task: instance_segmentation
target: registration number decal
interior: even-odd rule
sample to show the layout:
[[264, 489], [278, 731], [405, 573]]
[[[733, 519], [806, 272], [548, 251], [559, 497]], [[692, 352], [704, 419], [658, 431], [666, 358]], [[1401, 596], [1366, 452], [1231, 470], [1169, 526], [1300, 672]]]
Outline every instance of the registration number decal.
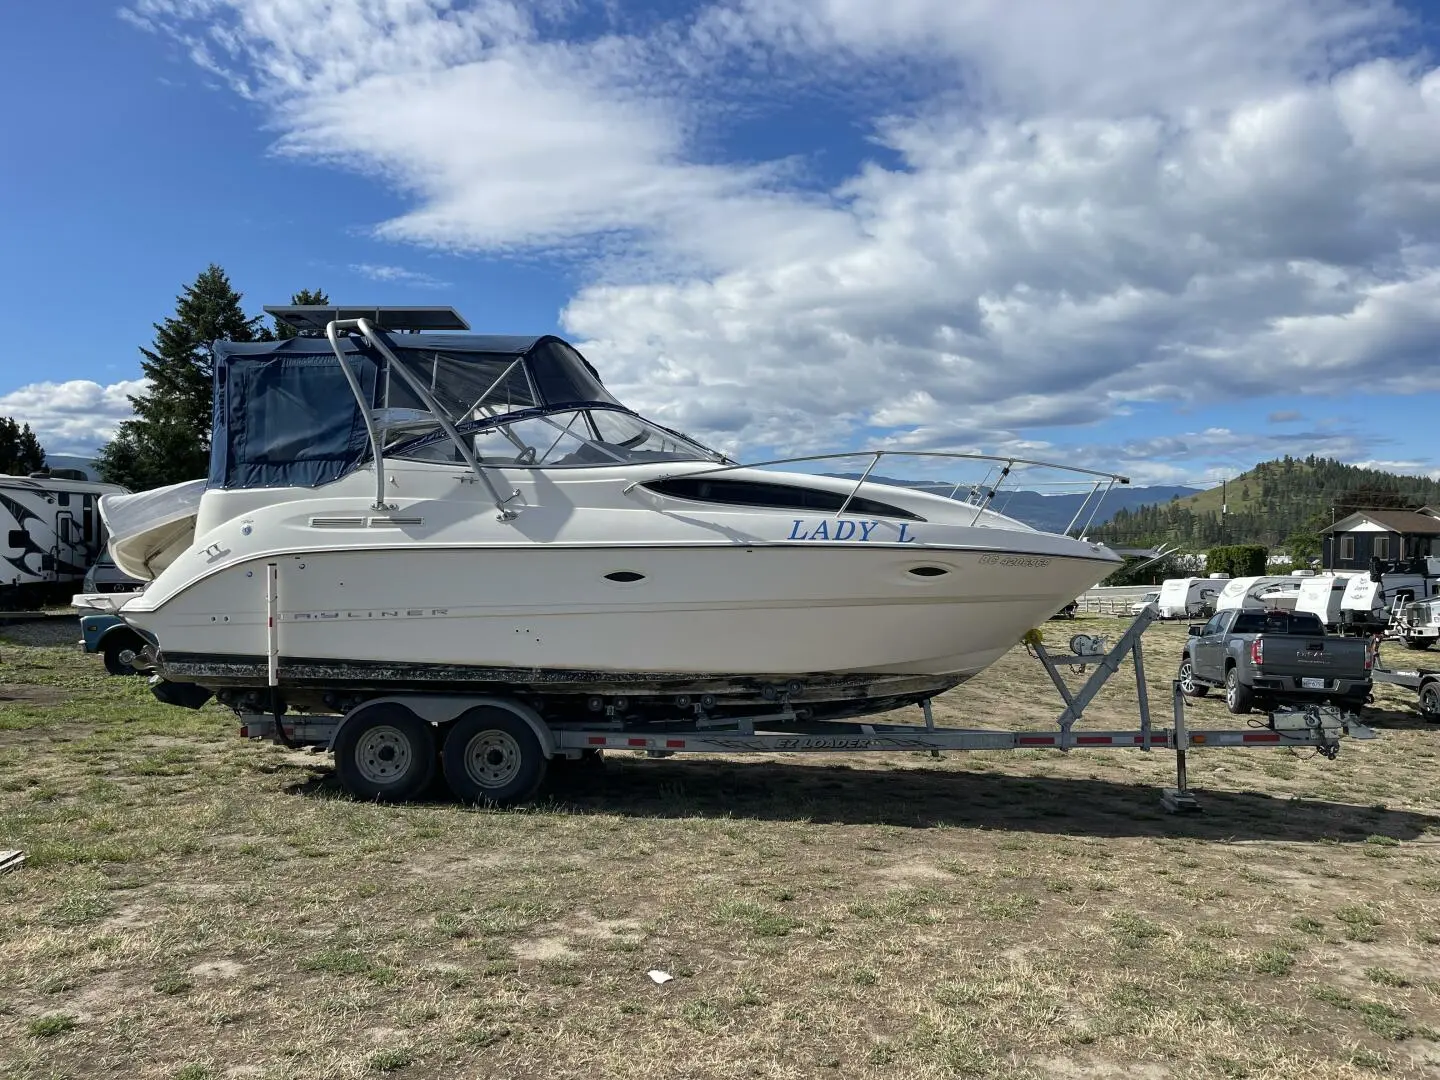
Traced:
[[995, 565], [1008, 567], [1041, 568], [1049, 566], [1052, 559], [1046, 557], [990, 554], [980, 556], [979, 565]]

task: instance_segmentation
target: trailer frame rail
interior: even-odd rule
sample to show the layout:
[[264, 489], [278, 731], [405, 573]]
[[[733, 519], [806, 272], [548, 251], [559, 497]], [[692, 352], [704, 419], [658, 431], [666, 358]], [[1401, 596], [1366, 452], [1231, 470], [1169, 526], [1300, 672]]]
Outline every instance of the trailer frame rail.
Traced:
[[[944, 751], [1119, 749], [1170, 749], [1176, 753], [1176, 785], [1162, 789], [1161, 804], [1172, 812], [1199, 810], [1199, 803], [1187, 785], [1187, 752], [1195, 748], [1287, 747], [1312, 749], [1329, 759], [1337, 756], [1341, 738], [1374, 739], [1378, 735], [1355, 715], [1331, 706], [1313, 704], [1281, 708], [1245, 727], [1191, 730], [1186, 721], [1187, 702], [1176, 679], [1171, 681], [1173, 727], [1157, 727], [1152, 723], [1145, 681], [1141, 637], [1156, 616], [1148, 611], [1137, 617], [1113, 647], [1096, 635], [1073, 635], [1070, 652], [1051, 654], [1035, 631], [1023, 642], [1050, 675], [1064, 704], [1053, 730], [937, 727], [929, 698], [919, 703], [925, 723], [850, 721], [804, 721], [785, 703], [769, 714], [737, 718], [679, 718], [669, 723], [629, 725], [622, 719], [597, 716], [582, 720], [545, 723], [529, 712], [544, 739], [546, 756], [575, 759], [609, 750], [635, 751], [654, 758], [683, 754], [901, 752], [939, 754]], [[320, 750], [335, 749], [342, 727], [373, 700], [342, 716], [241, 713], [241, 736]], [[1080, 731], [1075, 726], [1101, 689], [1124, 667], [1127, 658], [1132, 662], [1137, 682], [1138, 730]], [[418, 718], [438, 729], [448, 724], [476, 699], [407, 693], [376, 700], [414, 704]], [[1062, 667], [1082, 672], [1094, 668], [1082, 686], [1071, 688], [1062, 674]], [[529, 711], [517, 704], [516, 713]]]

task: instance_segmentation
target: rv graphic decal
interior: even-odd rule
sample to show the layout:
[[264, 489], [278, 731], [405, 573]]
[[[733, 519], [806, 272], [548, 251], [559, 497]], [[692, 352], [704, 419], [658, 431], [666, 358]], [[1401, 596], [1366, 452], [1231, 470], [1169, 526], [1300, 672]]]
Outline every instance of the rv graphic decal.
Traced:
[[[4, 530], [1, 536], [0, 559], [8, 568], [0, 567], [0, 580], [9, 580], [16, 576], [46, 579], [52, 572], [43, 570], [43, 558], [51, 552], [40, 546], [35, 534], [42, 529], [48, 531], [51, 527], [44, 519], [11, 497], [0, 494], [0, 506], [13, 521], [14, 525]], [[87, 567], [70, 562], [71, 552], [66, 549], [57, 551], [53, 572], [58, 577], [83, 575]], [[17, 550], [9, 541], [13, 532], [21, 533], [23, 542]], [[32, 521], [39, 524], [33, 529], [30, 525]]]

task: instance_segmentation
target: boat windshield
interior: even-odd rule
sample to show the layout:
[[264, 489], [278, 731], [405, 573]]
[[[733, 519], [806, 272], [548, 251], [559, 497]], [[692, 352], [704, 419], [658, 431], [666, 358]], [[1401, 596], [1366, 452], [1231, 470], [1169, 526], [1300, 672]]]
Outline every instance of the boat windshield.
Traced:
[[[395, 359], [421, 384], [481, 464], [540, 467], [600, 466], [643, 461], [724, 461], [723, 457], [678, 433], [643, 419], [616, 402], [591, 374], [588, 364], [566, 344], [554, 340], [547, 347], [560, 352], [564, 381], [551, 377], [551, 386], [538, 385], [547, 372], [525, 356], [495, 355], [454, 358], [439, 350], [396, 348]], [[416, 460], [459, 462], [464, 460], [437, 417], [406, 377], [387, 369], [382, 406], [375, 414], [385, 455]]]
[[[476, 416], [455, 424], [456, 432], [467, 441], [480, 464], [515, 467], [583, 467], [659, 461], [698, 461], [726, 463], [722, 455], [622, 408], [597, 403], [585, 408], [529, 409], [494, 417]], [[390, 438], [384, 441], [386, 457], [463, 464], [464, 458], [432, 415], [411, 410], [405, 424], [396, 427], [397, 418], [391, 418]]]

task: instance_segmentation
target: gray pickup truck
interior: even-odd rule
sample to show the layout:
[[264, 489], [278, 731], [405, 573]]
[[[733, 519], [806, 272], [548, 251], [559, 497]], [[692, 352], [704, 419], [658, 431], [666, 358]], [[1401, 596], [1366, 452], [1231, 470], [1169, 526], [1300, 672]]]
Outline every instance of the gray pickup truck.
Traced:
[[1254, 706], [1269, 709], [1278, 704], [1333, 703], [1346, 710], [1357, 713], [1370, 697], [1372, 686], [1370, 653], [1366, 641], [1327, 635], [1317, 615], [1281, 610], [1229, 610], [1219, 612], [1205, 624], [1191, 626], [1177, 675], [1183, 692], [1188, 697], [1204, 697], [1212, 687], [1223, 687], [1230, 712], [1238, 714], [1249, 713]]

